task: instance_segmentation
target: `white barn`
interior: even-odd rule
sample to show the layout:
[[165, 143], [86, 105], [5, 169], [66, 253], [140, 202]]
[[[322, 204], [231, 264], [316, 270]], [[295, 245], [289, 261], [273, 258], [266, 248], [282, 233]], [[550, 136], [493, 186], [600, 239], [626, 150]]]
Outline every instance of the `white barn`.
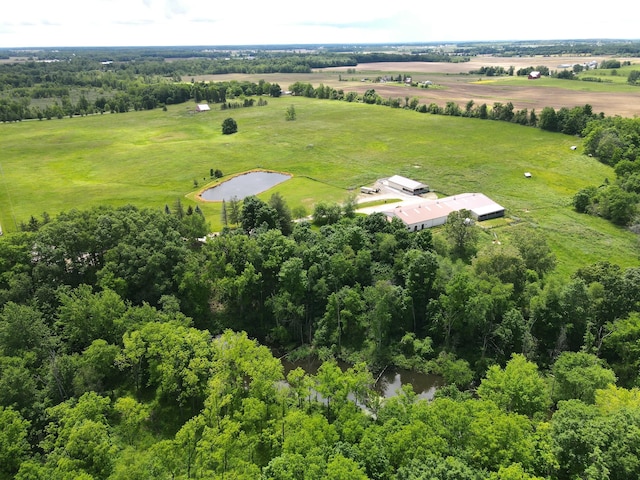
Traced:
[[415, 195], [420, 195], [429, 192], [429, 186], [413, 180], [407, 178], [399, 175], [394, 175], [387, 179], [388, 185], [389, 186], [398, 190]]
[[423, 202], [402, 206], [398, 206], [391, 210], [384, 213], [389, 217], [397, 217], [404, 223], [408, 231], [417, 231], [445, 224], [450, 213], [464, 209], [469, 210], [475, 220], [480, 221], [496, 218], [503, 217], [506, 209], [481, 193], [464, 193], [435, 200], [427, 200]]

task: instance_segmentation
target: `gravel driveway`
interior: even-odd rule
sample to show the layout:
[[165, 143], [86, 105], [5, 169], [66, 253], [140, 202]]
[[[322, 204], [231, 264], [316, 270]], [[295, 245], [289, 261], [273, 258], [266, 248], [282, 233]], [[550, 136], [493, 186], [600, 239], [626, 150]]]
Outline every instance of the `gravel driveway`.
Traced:
[[384, 204], [370, 207], [358, 208], [357, 213], [370, 214], [376, 212], [386, 212], [398, 206], [403, 206], [420, 203], [426, 200], [434, 200], [438, 198], [434, 191], [420, 196], [408, 194], [395, 189], [388, 186], [385, 179], [381, 179], [374, 184], [373, 188], [380, 188], [380, 192], [372, 194], [359, 194], [357, 197], [357, 203], [369, 203], [367, 202], [386, 200]]

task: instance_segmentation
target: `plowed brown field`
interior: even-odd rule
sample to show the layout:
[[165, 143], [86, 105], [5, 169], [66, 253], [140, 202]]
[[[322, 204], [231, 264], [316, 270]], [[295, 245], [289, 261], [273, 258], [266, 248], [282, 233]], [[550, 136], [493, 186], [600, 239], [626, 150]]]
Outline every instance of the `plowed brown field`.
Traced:
[[[596, 92], [541, 86], [533, 80], [526, 86], [505, 85], [498, 81], [491, 83], [477, 83], [478, 77], [468, 73], [472, 70], [476, 70], [483, 66], [501, 66], [507, 69], [512, 66], [517, 70], [531, 66], [546, 66], [555, 71], [563, 64], [586, 63], [594, 61], [599, 63], [609, 57], [575, 56], [503, 58], [499, 57], [481, 56], [462, 63], [427, 63], [423, 62], [362, 64], [355, 67], [356, 73], [347, 73], [352, 67], [322, 69], [310, 74], [281, 74], [259, 75], [237, 74], [202, 76], [194, 79], [211, 81], [240, 80], [256, 81], [260, 79], [278, 83], [285, 89], [294, 82], [310, 83], [315, 87], [322, 84], [347, 91], [355, 91], [361, 94], [372, 87], [383, 98], [393, 98], [418, 97], [423, 104], [435, 103], [443, 107], [449, 101], [456, 102], [462, 109], [470, 99], [477, 104], [485, 103], [490, 107], [496, 102], [506, 103], [511, 102], [515, 109], [535, 109], [539, 113], [544, 107], [569, 108], [590, 104], [596, 113], [602, 112], [609, 116], [640, 117], [640, 88], [635, 92]], [[393, 74], [410, 73], [415, 81], [431, 80], [437, 88], [412, 88], [392, 83], [380, 83], [362, 82], [363, 78], [374, 78], [386, 73]], [[640, 64], [640, 58], [617, 58], [621, 61], [629, 60], [633, 64]]]
[[[364, 93], [368, 88], [375, 88], [376, 92], [384, 98], [397, 96], [403, 98], [407, 95], [420, 98], [421, 103], [436, 103], [442, 106], [448, 101], [456, 102], [462, 108], [471, 99], [477, 104], [485, 103], [490, 106], [495, 102], [512, 102], [516, 109], [534, 109], [538, 111], [547, 106], [555, 108], [581, 106], [589, 103], [596, 113], [602, 112], [610, 116], [619, 115], [625, 117], [640, 116], [640, 88], [636, 93], [604, 92], [593, 92], [550, 87], [539, 87], [533, 79], [530, 86], [501, 85], [499, 81], [492, 83], [474, 83], [479, 77], [467, 74], [472, 70], [476, 70], [483, 66], [500, 66], [506, 69], [512, 66], [517, 70], [531, 66], [547, 66], [551, 70], [557, 70], [560, 64], [588, 63], [592, 61], [600, 63], [605, 57], [538, 57], [506, 58], [483, 56], [472, 58], [470, 62], [458, 63], [427, 63], [423, 62], [397, 63], [376, 63], [357, 66], [359, 71], [396, 72], [414, 72], [414, 81], [432, 80], [439, 88], [413, 89], [408, 94], [405, 87], [392, 84], [362, 84], [353, 88], [360, 93]], [[633, 64], [640, 64], [640, 58], [619, 58], [620, 61], [628, 60]]]

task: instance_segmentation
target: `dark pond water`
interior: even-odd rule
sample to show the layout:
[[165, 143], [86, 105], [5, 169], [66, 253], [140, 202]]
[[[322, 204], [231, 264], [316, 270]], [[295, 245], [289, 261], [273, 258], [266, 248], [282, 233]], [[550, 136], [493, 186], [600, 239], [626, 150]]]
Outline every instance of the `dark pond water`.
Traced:
[[202, 200], [215, 201], [230, 200], [235, 197], [239, 200], [251, 195], [255, 195], [289, 179], [291, 175], [273, 172], [260, 171], [256, 172], [249, 172], [245, 174], [239, 175], [214, 187], [205, 190], [201, 195]]
[[[408, 384], [412, 385], [414, 391], [419, 398], [428, 399], [432, 399], [438, 387], [445, 385], [444, 380], [438, 376], [402, 369], [389, 367], [380, 375], [374, 389], [384, 398], [389, 398], [397, 395], [401, 387]], [[302, 368], [309, 374], [316, 374], [320, 365], [319, 361], [313, 359], [309, 360], [303, 360], [292, 362], [286, 359], [282, 359], [285, 375], [290, 371], [298, 367]], [[344, 362], [337, 362], [343, 371], [352, 366]]]

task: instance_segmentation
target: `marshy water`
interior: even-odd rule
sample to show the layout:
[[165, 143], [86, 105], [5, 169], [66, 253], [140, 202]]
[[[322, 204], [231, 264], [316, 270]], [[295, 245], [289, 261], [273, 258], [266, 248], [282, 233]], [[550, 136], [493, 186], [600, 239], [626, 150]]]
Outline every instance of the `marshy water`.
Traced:
[[203, 200], [212, 201], [228, 201], [234, 198], [241, 200], [246, 197], [260, 193], [291, 178], [291, 175], [276, 172], [258, 171], [245, 173], [232, 178], [206, 190], [200, 195]]
[[[427, 399], [433, 399], [436, 392], [437, 388], [445, 385], [444, 379], [440, 376], [392, 367], [388, 367], [382, 373], [375, 384], [374, 388], [379, 395], [384, 398], [389, 398], [398, 395], [400, 390], [403, 385], [411, 385], [418, 398]], [[309, 374], [316, 374], [321, 363], [315, 359], [306, 359], [293, 362], [283, 358], [282, 361], [284, 368], [285, 374], [294, 369], [300, 367]], [[343, 371], [352, 366], [344, 362], [337, 362]]]

